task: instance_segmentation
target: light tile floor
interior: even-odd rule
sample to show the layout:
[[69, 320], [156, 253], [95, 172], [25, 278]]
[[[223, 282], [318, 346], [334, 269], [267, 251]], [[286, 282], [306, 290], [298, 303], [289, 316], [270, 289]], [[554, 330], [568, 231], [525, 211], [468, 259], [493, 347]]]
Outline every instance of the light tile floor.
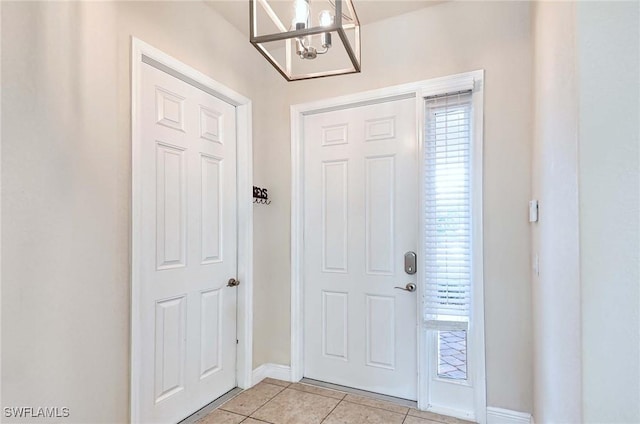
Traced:
[[470, 424], [470, 422], [418, 410], [389, 402], [301, 383], [291, 383], [267, 378], [252, 388], [237, 395], [201, 419], [197, 424], [262, 424], [266, 423], [277, 424], [445, 424]]

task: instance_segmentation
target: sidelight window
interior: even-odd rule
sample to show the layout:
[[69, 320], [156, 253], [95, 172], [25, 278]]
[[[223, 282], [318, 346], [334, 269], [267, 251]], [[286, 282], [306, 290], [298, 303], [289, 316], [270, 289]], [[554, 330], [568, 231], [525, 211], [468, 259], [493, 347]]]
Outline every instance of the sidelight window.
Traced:
[[437, 330], [438, 362], [438, 377], [460, 380], [467, 380], [467, 362], [466, 345], [471, 303], [472, 274], [471, 156], [471, 91], [426, 98], [424, 193], [424, 226], [426, 233], [424, 239], [424, 298], [426, 327]]

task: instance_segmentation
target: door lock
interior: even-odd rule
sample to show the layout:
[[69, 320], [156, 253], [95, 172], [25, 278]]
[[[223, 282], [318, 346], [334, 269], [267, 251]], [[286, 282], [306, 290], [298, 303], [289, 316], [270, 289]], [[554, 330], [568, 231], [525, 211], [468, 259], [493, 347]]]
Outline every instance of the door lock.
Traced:
[[412, 275], [416, 273], [416, 264], [417, 260], [416, 253], [412, 251], [409, 251], [405, 253], [404, 258], [404, 264], [405, 272], [410, 275]]
[[228, 280], [227, 287], [235, 287], [239, 285], [240, 283], [241, 282], [235, 279], [236, 278], [232, 278]]
[[401, 287], [397, 286], [393, 288], [404, 290], [409, 292], [413, 292], [416, 291], [417, 287], [415, 283], [408, 283], [405, 287]]

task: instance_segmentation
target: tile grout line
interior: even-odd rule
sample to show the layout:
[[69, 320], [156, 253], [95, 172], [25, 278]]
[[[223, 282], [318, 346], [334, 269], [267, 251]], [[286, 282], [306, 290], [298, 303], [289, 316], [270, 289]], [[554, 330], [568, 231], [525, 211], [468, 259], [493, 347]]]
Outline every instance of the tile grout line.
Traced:
[[[259, 410], [279, 394], [284, 391], [285, 387], [268, 383], [264, 384], [269, 384], [276, 387], [278, 387], [282, 390], [279, 391], [265, 402], [263, 403], [257, 408], [246, 416], [248, 418], [254, 418], [250, 416]], [[256, 385], [251, 388], [240, 393], [236, 396], [234, 398], [230, 399], [215, 409], [225, 410], [223, 411], [234, 413], [238, 415], [244, 416], [246, 415], [226, 409], [224, 409], [225, 404], [226, 404], [237, 397], [241, 394], [247, 392], [257, 385]]]
[[[340, 392], [332, 389], [328, 389], [316, 386], [306, 384], [310, 387], [320, 388], [320, 389], [333, 391], [337, 393], [342, 393], [343, 397], [340, 399], [330, 396], [319, 393], [317, 393], [309, 391], [301, 390], [291, 387], [293, 384], [286, 388], [289, 388], [298, 392], [313, 394], [327, 398], [337, 400], [342, 400], [346, 397], [347, 393], [343, 392]], [[301, 384], [305, 384], [303, 383], [298, 383]]]
[[251, 417], [247, 417], [239, 424], [241, 424], [249, 419], [250, 419], [261, 422], [261, 423], [274, 424], [268, 421], [265, 421], [261, 419]]
[[[337, 403], [322, 420], [323, 424], [328, 418], [337, 408], [343, 402], [368, 408], [370, 408], [401, 415], [403, 414], [383, 407], [370, 405], [353, 401], [347, 399], [350, 393], [334, 389], [314, 385], [301, 382], [290, 382], [286, 386], [270, 382], [262, 381], [257, 384], [262, 383], [268, 385], [277, 387], [281, 389], [248, 415], [225, 409], [225, 405], [244, 393], [250, 390], [244, 390], [239, 392], [210, 412], [211, 413], [217, 409], [244, 417], [241, 423], [250, 418], [257, 421], [269, 424], [274, 424], [259, 418], [252, 417], [252, 415], [262, 408], [287, 389], [300, 393], [310, 394], [338, 401]], [[319, 388], [317, 389], [333, 392], [343, 396], [339, 399], [334, 396], [329, 396], [325, 394], [302, 390], [299, 387]], [[411, 415], [412, 407], [403, 405], [394, 405], [400, 407], [406, 407], [407, 411], [404, 414], [402, 424], [404, 424]], [[379, 402], [394, 403], [385, 400], [374, 398], [369, 398], [363, 395], [358, 395], [352, 394], [353, 396], [368, 399]], [[446, 422], [434, 417], [435, 418], [429, 418], [438, 424], [446, 424]], [[200, 418], [206, 418], [206, 415]], [[296, 384], [300, 385], [294, 387]]]
[[298, 383], [327, 389], [350, 395], [372, 399], [378, 401], [382, 401], [404, 407], [415, 408], [417, 407], [417, 402], [405, 399], [379, 393], [337, 385], [338, 384], [329, 383], [312, 379], [304, 378]]
[[[348, 400], [345, 399], [350, 393], [340, 392], [335, 390], [307, 384], [307, 386], [314, 387], [318, 387], [324, 390], [332, 390], [336, 392], [344, 394], [339, 403], [344, 402], [378, 409], [393, 413], [402, 414], [398, 412], [384, 408], [376, 406], [369, 405]], [[320, 396], [331, 399], [337, 399], [337, 398], [321, 394], [322, 393], [309, 392], [291, 387], [293, 384], [286, 388], [289, 388], [298, 392], [314, 394]], [[375, 401], [392, 403], [391, 402], [379, 399], [373, 398], [369, 398]], [[412, 408], [400, 405], [395, 406], [402, 407], [407, 407], [407, 412], [403, 414], [407, 415]], [[366, 398], [366, 396], [356, 395], [351, 394], [354, 396], [358, 396]], [[306, 384], [304, 383], [298, 383], [301, 384]]]
[[263, 422], [268, 422], [251, 416], [254, 414], [259, 410], [265, 406], [274, 399], [286, 389], [289, 386], [285, 387], [279, 385], [268, 383], [263, 383], [266, 384], [270, 384], [274, 386], [279, 387], [282, 389], [275, 394], [269, 399], [255, 410], [249, 414], [248, 418], [250, 418]]
[[[401, 413], [387, 409], [380, 407], [374, 406], [356, 402], [351, 401], [347, 400], [344, 400], [344, 402], [367, 407], [382, 410], [388, 412], [389, 412], [396, 414], [401, 415], [404, 413]], [[409, 410], [408, 412], [404, 414], [407, 415], [408, 415]]]
[[336, 405], [334, 407], [322, 420], [320, 424], [324, 423], [325, 421], [335, 410], [343, 401], [346, 396], [346, 394], [345, 395], [342, 399], [340, 399]]
[[[335, 410], [340, 403], [345, 402], [358, 405], [377, 409], [401, 415], [401, 413], [384, 408], [376, 406], [369, 405], [348, 400], [345, 398], [350, 394], [348, 393], [326, 388], [303, 383], [298, 382], [298, 383], [312, 387], [318, 387], [324, 390], [331, 390], [338, 393], [342, 393], [343, 396], [329, 414]], [[286, 389], [290, 389], [298, 392], [312, 394], [331, 399], [337, 400], [337, 398], [324, 395], [319, 393], [309, 392], [291, 387], [296, 383], [290, 383], [289, 386], [283, 386], [265, 382], [263, 383], [280, 387], [283, 389], [257, 409], [251, 413], [249, 417], [254, 418], [250, 416], [271, 401], [275, 397]], [[391, 402], [374, 398], [369, 398], [375, 401], [392, 403]], [[406, 407], [407, 409], [403, 423], [412, 407]], [[352, 395], [365, 398], [367, 396], [356, 395]], [[396, 405], [400, 407], [405, 407], [405, 406]], [[329, 416], [327, 415], [322, 422]]]

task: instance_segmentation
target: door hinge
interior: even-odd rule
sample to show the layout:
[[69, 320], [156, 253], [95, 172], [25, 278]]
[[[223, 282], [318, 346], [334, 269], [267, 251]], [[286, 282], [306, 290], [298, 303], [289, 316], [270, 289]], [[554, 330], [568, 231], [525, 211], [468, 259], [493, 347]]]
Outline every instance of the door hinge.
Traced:
[[236, 344], [239, 344], [239, 340], [237, 338], [236, 340]]

